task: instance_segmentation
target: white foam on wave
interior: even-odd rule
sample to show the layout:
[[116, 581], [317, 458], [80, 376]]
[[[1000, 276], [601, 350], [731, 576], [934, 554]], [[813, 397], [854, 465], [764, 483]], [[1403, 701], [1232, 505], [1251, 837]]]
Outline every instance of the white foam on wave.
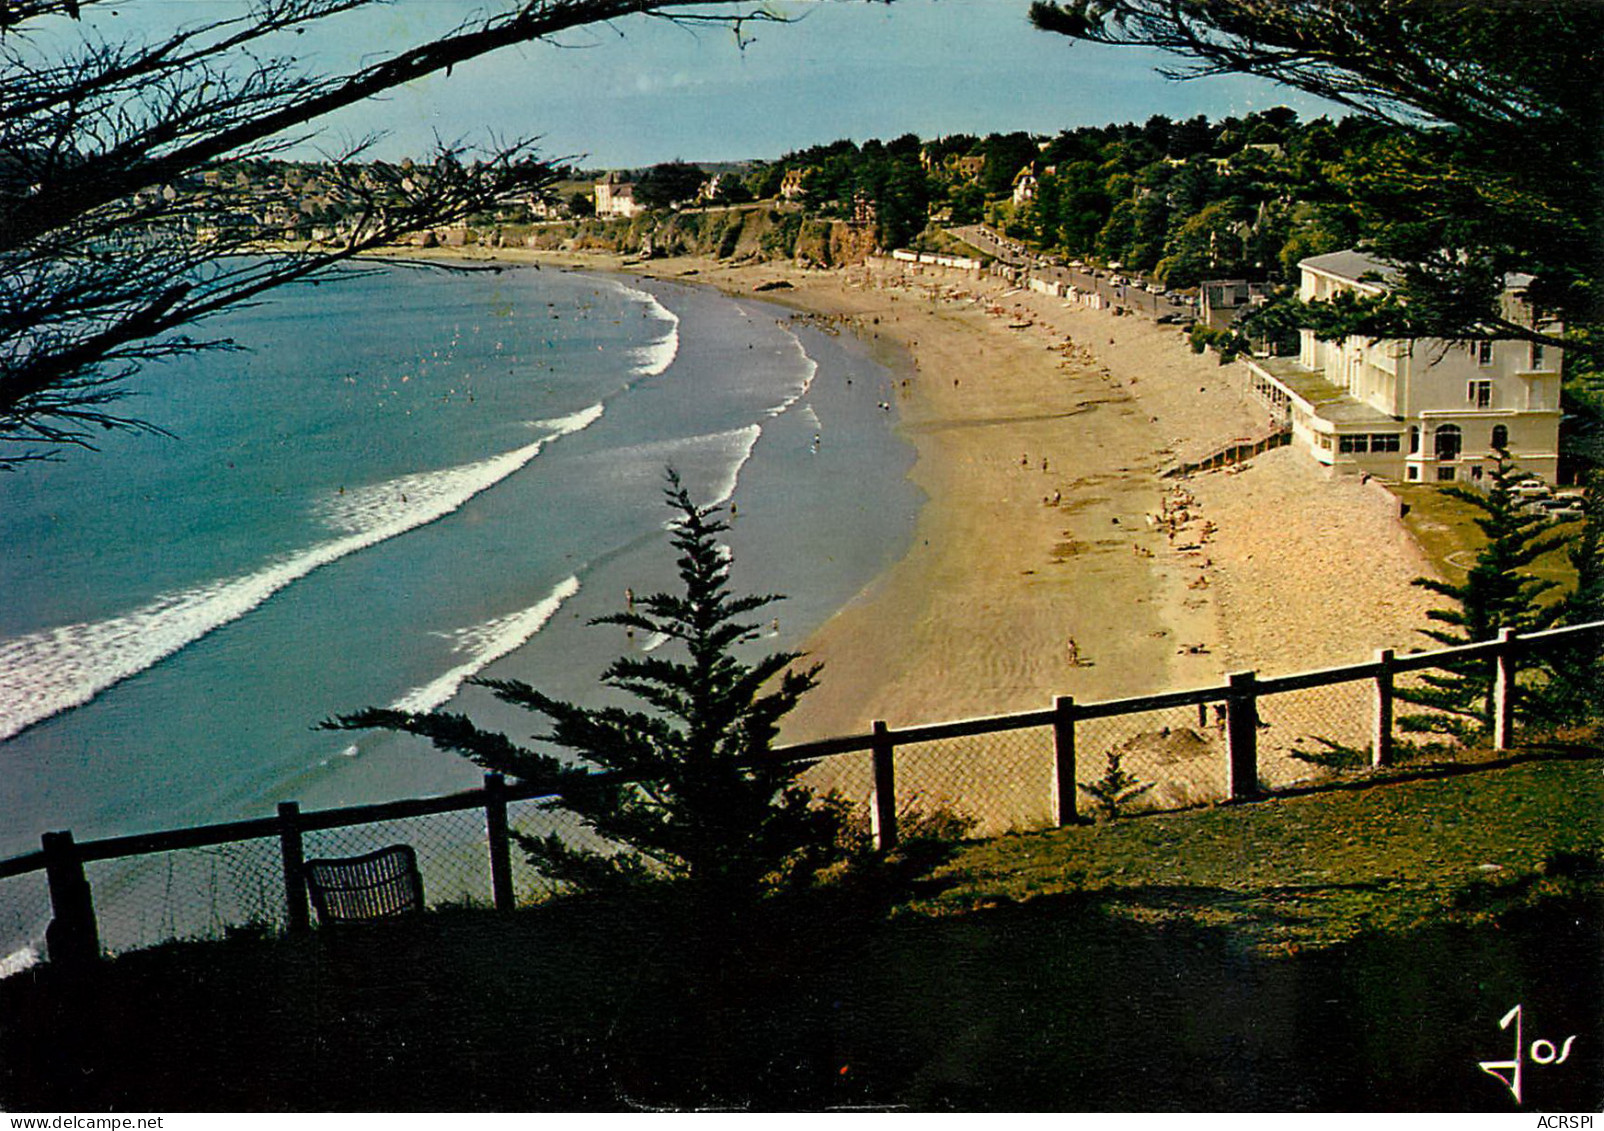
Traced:
[[745, 427], [707, 437], [697, 438], [725, 442], [728, 446], [730, 458], [713, 487], [707, 506], [720, 506], [730, 501], [736, 489], [741, 471], [750, 459], [756, 444], [762, 434], [761, 426], [753, 424]]
[[635, 362], [634, 375], [638, 377], [653, 377], [665, 372], [677, 355], [679, 344], [679, 332], [680, 318], [665, 306], [653, 295], [643, 290], [629, 286], [617, 280], [608, 280], [617, 290], [628, 298], [644, 305], [646, 317], [668, 326], [663, 334], [648, 344], [634, 348], [631, 352]]
[[41, 962], [41, 955], [35, 946], [29, 944], [0, 959], [0, 979], [19, 973]]
[[462, 630], [454, 635], [457, 642], [456, 651], [468, 654], [468, 659], [425, 685], [414, 689], [391, 705], [397, 711], [421, 713], [433, 711], [454, 697], [465, 681], [476, 675], [491, 663], [507, 655], [533, 638], [580, 588], [578, 577], [570, 576], [539, 602], [519, 612]]
[[0, 741], [52, 715], [84, 704], [113, 685], [151, 667], [213, 631], [247, 615], [285, 587], [328, 564], [449, 515], [477, 495], [525, 466], [540, 453], [545, 443], [588, 426], [602, 415], [599, 405], [554, 423], [538, 440], [498, 456], [454, 468], [418, 474], [327, 497], [313, 511], [346, 535], [275, 559], [249, 575], [209, 582], [180, 592], [163, 594], [133, 612], [102, 621], [61, 626], [0, 642]]
[[[631, 446], [617, 450], [613, 455], [619, 463], [637, 466], [674, 466], [684, 469], [682, 457], [698, 451], [711, 451], [723, 457], [723, 461], [715, 471], [710, 496], [702, 505], [711, 506], [722, 505], [732, 498], [741, 472], [763, 433], [762, 426], [756, 423], [735, 429]], [[665, 520], [664, 527], [672, 527], [672, 520]]]
[[784, 413], [804, 397], [811, 388], [819, 368], [818, 363], [808, 355], [799, 337], [788, 329], [784, 331], [800, 363], [799, 379], [781, 402], [767, 411], [767, 417], [774, 418]]
[[[540, 439], [504, 455], [457, 468], [412, 474], [378, 484], [330, 495], [314, 504], [313, 510], [330, 528], [356, 534], [388, 529], [416, 514], [433, 514], [421, 522], [408, 523], [406, 530], [450, 513], [475, 494], [526, 464], [548, 442], [584, 429], [603, 416], [604, 406], [597, 404], [563, 418], [533, 422], [530, 428], [542, 434]], [[465, 495], [462, 490], [496, 471], [495, 478]], [[449, 509], [439, 510], [441, 503], [449, 503]], [[384, 537], [404, 532], [398, 528]]]
[[529, 426], [535, 430], [547, 433], [546, 439], [555, 439], [587, 428], [604, 414], [605, 408], [603, 404], [597, 403], [564, 417], [530, 422]]

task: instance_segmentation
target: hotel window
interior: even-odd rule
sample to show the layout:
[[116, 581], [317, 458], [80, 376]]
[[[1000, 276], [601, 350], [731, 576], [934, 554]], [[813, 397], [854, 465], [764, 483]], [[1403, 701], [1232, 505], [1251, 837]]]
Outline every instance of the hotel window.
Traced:
[[1543, 344], [1533, 342], [1530, 347], [1530, 367], [1533, 371], [1545, 369], [1545, 350]]
[[1508, 427], [1501, 424], [1493, 426], [1491, 434], [1491, 447], [1495, 450], [1503, 450], [1508, 448]]
[[1437, 468], [1437, 477], [1438, 481], [1451, 481], [1455, 480], [1455, 468], [1450, 466]]
[[1484, 340], [1477, 343], [1477, 359], [1479, 364], [1484, 366], [1492, 364], [1493, 358], [1493, 343], [1488, 340]]
[[1420, 429], [1414, 425], [1409, 428], [1409, 452], [1416, 455], [1420, 450]]
[[1339, 451], [1343, 453], [1366, 453], [1369, 449], [1368, 436], [1363, 434], [1343, 435], [1339, 437]]
[[1392, 433], [1386, 434], [1371, 434], [1370, 439], [1370, 448], [1372, 452], [1399, 452], [1401, 448], [1400, 434]]
[[1462, 446], [1461, 430], [1456, 425], [1446, 424], [1438, 427], [1433, 434], [1435, 459], [1443, 461], [1452, 461], [1458, 459]]
[[1492, 382], [1488, 380], [1478, 380], [1467, 382], [1467, 399], [1475, 408], [1489, 408], [1491, 403]]

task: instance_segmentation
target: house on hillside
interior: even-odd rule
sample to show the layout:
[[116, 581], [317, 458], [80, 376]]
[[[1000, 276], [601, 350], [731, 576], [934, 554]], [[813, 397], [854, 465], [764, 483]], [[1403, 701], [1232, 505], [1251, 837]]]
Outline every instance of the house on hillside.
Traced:
[[1020, 169], [1014, 178], [1012, 186], [1012, 202], [1017, 206], [1023, 205], [1035, 199], [1038, 193], [1039, 181], [1034, 163], [1030, 163]]
[[611, 172], [594, 185], [596, 217], [633, 217], [643, 211], [643, 207], [635, 200], [633, 183], [628, 182], [621, 173]]
[[[1326, 466], [1412, 482], [1483, 481], [1498, 449], [1507, 450], [1518, 466], [1553, 484], [1557, 472], [1561, 369], [1561, 351], [1519, 339], [1477, 341], [1377, 340], [1353, 335], [1340, 342], [1321, 341], [1305, 328], [1298, 357], [1258, 359], [1248, 362], [1252, 390], [1284, 416], [1296, 442]], [[1342, 291], [1385, 293], [1394, 268], [1355, 251], [1343, 251], [1302, 260], [1300, 296], [1304, 301], [1325, 300]], [[1531, 276], [1506, 276], [1502, 310], [1509, 321], [1553, 333], [1561, 327], [1535, 310], [1526, 298]]]
[[953, 177], [967, 183], [977, 182], [983, 174], [986, 160], [983, 155], [951, 156], [946, 163]]
[[800, 199], [805, 195], [806, 189], [804, 183], [807, 175], [811, 170], [793, 168], [786, 170], [782, 177], [779, 192], [782, 199], [792, 201]]

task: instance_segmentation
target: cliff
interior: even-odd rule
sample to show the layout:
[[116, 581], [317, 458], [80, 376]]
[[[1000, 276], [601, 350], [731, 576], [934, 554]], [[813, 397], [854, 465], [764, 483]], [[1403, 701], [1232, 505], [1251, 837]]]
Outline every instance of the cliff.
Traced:
[[689, 255], [738, 260], [789, 260], [805, 266], [828, 267], [860, 262], [875, 250], [875, 232], [840, 221], [805, 216], [802, 211], [761, 204], [731, 208], [665, 213], [647, 213], [631, 218], [592, 219], [538, 224], [502, 231], [500, 241], [544, 250], [603, 251], [651, 257]]

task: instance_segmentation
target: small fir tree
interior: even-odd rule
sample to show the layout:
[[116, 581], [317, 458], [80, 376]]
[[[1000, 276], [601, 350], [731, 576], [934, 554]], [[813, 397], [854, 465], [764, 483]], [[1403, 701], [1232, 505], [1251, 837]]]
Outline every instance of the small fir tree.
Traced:
[[[1432, 639], [1450, 647], [1495, 639], [1502, 628], [1528, 632], [1551, 626], [1562, 610], [1559, 604], [1539, 600], [1558, 583], [1528, 573], [1534, 561], [1565, 543], [1564, 534], [1548, 530], [1545, 516], [1525, 512], [1512, 488], [1527, 477], [1514, 468], [1507, 452], [1499, 450], [1486, 493], [1449, 485], [1440, 490], [1482, 512], [1473, 520], [1487, 539], [1463, 582], [1455, 583], [1420, 577], [1412, 583], [1454, 601], [1455, 608], [1429, 610], [1427, 617], [1445, 627], [1419, 630]], [[1416, 733], [1438, 733], [1469, 742], [1490, 733], [1492, 727], [1494, 664], [1487, 660], [1460, 661], [1444, 672], [1421, 672], [1420, 686], [1397, 688], [1397, 699], [1431, 709], [1430, 713], [1399, 717], [1399, 728]]]
[[1078, 783], [1078, 787], [1090, 797], [1106, 819], [1117, 819], [1128, 804], [1154, 787], [1155, 782], [1144, 782], [1123, 769], [1121, 751], [1111, 749], [1107, 755], [1107, 765], [1104, 775], [1095, 781]]
[[748, 665], [734, 651], [760, 634], [740, 619], [780, 598], [773, 596], [733, 596], [728, 589], [730, 555], [716, 538], [728, 527], [715, 518], [718, 508], [697, 506], [671, 470], [665, 494], [678, 516], [671, 529], [683, 591], [637, 598], [633, 610], [592, 621], [665, 636], [687, 652], [687, 659], [628, 654], [611, 663], [601, 681], [641, 701], [647, 709], [590, 708], [556, 700], [517, 680], [474, 680], [504, 701], [546, 715], [554, 724], [544, 740], [578, 754], [586, 766], [521, 747], [503, 735], [480, 730], [462, 716], [371, 709], [326, 722], [331, 728], [386, 728], [420, 735], [491, 770], [549, 785], [589, 828], [618, 851], [594, 851], [557, 837], [518, 837], [533, 864], [545, 874], [584, 891], [643, 881], [682, 880], [728, 907], [809, 878], [835, 857], [842, 815], [838, 806], [816, 797], [796, 780], [806, 767], [768, 757], [780, 720], [816, 682], [818, 667], [793, 668], [801, 654], [781, 650]]

